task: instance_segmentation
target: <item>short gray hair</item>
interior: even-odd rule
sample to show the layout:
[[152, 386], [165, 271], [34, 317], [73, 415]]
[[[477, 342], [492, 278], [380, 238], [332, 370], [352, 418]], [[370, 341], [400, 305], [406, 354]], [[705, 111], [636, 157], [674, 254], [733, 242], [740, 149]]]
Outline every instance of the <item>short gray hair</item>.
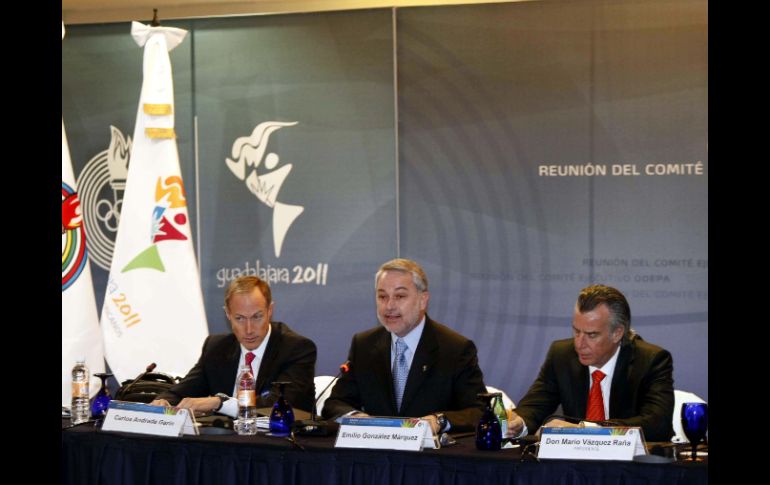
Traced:
[[428, 280], [426, 274], [419, 264], [412, 260], [400, 258], [393, 259], [381, 265], [375, 276], [375, 290], [376, 290], [378, 282], [383, 273], [387, 271], [397, 271], [410, 273], [412, 275], [412, 279], [418, 291], [423, 292], [428, 291]]

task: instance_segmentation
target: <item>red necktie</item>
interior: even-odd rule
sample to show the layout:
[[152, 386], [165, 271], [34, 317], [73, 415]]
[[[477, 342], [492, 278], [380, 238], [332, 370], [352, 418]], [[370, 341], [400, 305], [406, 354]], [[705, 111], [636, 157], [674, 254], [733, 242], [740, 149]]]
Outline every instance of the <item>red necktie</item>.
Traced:
[[255, 354], [251, 352], [247, 352], [245, 356], [245, 363], [251, 368], [252, 372], [252, 376], [256, 377], [255, 376], [253, 369], [251, 365], [251, 364], [255, 357]]
[[586, 417], [585, 419], [589, 421], [605, 421], [603, 397], [601, 387], [601, 382], [606, 375], [598, 369], [592, 373], [593, 382], [589, 393], [587, 407]]

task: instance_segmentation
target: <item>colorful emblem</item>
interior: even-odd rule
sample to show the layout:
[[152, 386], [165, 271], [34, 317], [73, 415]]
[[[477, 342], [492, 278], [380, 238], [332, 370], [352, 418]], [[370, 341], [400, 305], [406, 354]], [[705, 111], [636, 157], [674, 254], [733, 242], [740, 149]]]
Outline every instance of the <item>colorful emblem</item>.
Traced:
[[188, 239], [177, 227], [182, 228], [187, 223], [186, 208], [186, 199], [181, 176], [169, 176], [163, 180], [159, 177], [156, 184], [155, 199], [155, 205], [152, 211], [152, 226], [150, 230], [151, 245], [135, 257], [120, 272], [125, 272], [139, 268], [154, 269], [165, 273], [165, 268], [161, 259], [157, 244], [166, 241], [183, 241]]
[[87, 260], [87, 252], [85, 242], [85, 234], [80, 203], [77, 193], [67, 184], [62, 181], [62, 292], [75, 282], [83, 270]]

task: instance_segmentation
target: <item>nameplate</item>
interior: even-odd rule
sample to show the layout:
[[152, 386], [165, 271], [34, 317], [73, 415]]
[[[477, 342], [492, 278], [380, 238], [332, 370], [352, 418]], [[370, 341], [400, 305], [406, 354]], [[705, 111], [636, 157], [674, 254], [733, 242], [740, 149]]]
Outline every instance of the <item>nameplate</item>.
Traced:
[[542, 431], [539, 449], [538, 458], [598, 460], [610, 460], [631, 461], [635, 455], [643, 455], [647, 454], [642, 431], [640, 427], [591, 427], [587, 428], [557, 427], [544, 427]]
[[198, 435], [198, 430], [194, 423], [194, 417], [188, 409], [177, 409], [173, 407], [157, 406], [141, 403], [111, 400], [101, 429], [105, 431], [116, 431], [164, 436], [173, 436], [177, 437], [187, 434]]
[[340, 421], [340, 426], [334, 447], [348, 448], [385, 449], [396, 450], [419, 451], [423, 449], [426, 438], [433, 440], [433, 434], [427, 421], [416, 418], [364, 417], [342, 417]]

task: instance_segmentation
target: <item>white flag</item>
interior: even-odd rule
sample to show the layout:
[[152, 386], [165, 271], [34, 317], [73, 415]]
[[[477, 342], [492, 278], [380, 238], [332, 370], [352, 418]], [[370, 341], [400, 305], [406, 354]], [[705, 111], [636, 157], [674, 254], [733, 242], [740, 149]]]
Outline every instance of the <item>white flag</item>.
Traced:
[[208, 330], [201, 291], [199, 273], [193, 249], [185, 192], [181, 174], [174, 128], [174, 102], [172, 72], [168, 52], [181, 43], [187, 32], [177, 28], [147, 26], [132, 21], [132, 35], [139, 46], [144, 46], [143, 81], [121, 214], [101, 318], [107, 362], [119, 381], [135, 377], [154, 361], [158, 371], [184, 376], [195, 363]]
[[[101, 330], [100, 332], [90, 268], [88, 263], [83, 219], [74, 176], [64, 124], [62, 119], [62, 382], [62, 405], [70, 406], [71, 400], [71, 371], [77, 359], [85, 357], [87, 365], [92, 374], [90, 390], [92, 395], [99, 389], [100, 379], [93, 377], [93, 373], [104, 372], [104, 362]], [[64, 37], [64, 27], [62, 23], [62, 37]]]

